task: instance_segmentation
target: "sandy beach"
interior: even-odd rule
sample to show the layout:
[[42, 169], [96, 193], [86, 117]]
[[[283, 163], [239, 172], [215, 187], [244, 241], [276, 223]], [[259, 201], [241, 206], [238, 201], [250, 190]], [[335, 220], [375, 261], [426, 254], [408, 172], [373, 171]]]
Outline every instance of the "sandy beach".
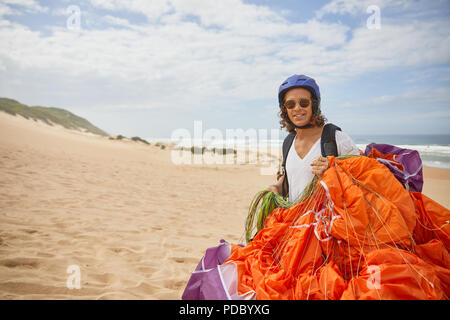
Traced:
[[[206, 248], [217, 245], [221, 238], [236, 244], [242, 239], [248, 207], [254, 195], [275, 180], [274, 176], [260, 174], [260, 168], [256, 165], [205, 166], [173, 165], [170, 150], [130, 141], [114, 141], [103, 137], [76, 132], [0, 112], [0, 299], [179, 299], [186, 283]], [[427, 168], [423, 169], [425, 180], [423, 193], [446, 207], [450, 208], [450, 170]], [[67, 281], [71, 274], [67, 272], [70, 265], [79, 268], [81, 279], [80, 288], [68, 289]]]

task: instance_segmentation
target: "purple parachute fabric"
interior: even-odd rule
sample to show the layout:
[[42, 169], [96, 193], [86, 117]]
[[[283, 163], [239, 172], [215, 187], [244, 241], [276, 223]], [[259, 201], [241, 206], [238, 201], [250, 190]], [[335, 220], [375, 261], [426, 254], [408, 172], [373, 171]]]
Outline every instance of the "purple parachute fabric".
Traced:
[[217, 266], [223, 263], [229, 256], [231, 251], [230, 244], [221, 238], [219, 246], [210, 248], [207, 249], [205, 254], [192, 274], [189, 280], [182, 296], [182, 300], [227, 300], [228, 298], [227, 294], [223, 288], [222, 281]]
[[373, 148], [383, 153], [395, 155], [395, 160], [401, 164], [404, 169], [403, 171], [389, 162], [389, 160], [381, 158], [377, 158], [378, 161], [386, 166], [403, 185], [407, 190], [417, 192], [422, 192], [423, 183], [422, 162], [418, 151], [409, 149], [405, 149], [386, 144], [380, 144], [373, 143], [366, 145], [365, 154], [367, 157], [371, 152]]

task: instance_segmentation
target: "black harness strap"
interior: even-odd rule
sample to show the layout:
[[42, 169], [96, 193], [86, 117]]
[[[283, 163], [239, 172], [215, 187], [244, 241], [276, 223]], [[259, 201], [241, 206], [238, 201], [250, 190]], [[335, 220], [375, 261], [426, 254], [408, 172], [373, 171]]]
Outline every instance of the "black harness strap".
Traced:
[[280, 173], [284, 175], [284, 180], [282, 186], [282, 196], [285, 197], [287, 196], [289, 186], [286, 171], [286, 164], [287, 156], [292, 145], [293, 141], [295, 138], [295, 133], [290, 133], [285, 139], [283, 143], [282, 151], [283, 153], [282, 166], [281, 170], [283, 171]]
[[[323, 157], [332, 156], [338, 156], [338, 152], [337, 147], [335, 134], [336, 130], [342, 131], [340, 130], [342, 129], [331, 123], [324, 126], [321, 138], [321, 153]], [[282, 196], [287, 197], [289, 190], [289, 185], [286, 172], [286, 162], [288, 154], [293, 142], [296, 135], [295, 133], [290, 133], [284, 140], [282, 149], [283, 153], [282, 168], [282, 174], [284, 174], [284, 181], [282, 185]]]
[[322, 133], [321, 140], [321, 153], [323, 157], [332, 156], [338, 156], [338, 151], [336, 142], [336, 138], [335, 134], [336, 130], [342, 131], [340, 130], [342, 129], [333, 124], [330, 123], [325, 125]]

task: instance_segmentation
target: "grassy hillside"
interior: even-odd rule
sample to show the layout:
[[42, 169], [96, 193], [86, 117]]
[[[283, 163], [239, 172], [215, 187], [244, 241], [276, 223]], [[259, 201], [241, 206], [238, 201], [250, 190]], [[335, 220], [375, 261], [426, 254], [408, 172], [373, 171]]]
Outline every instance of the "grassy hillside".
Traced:
[[14, 115], [18, 114], [28, 119], [40, 120], [50, 125], [57, 124], [69, 129], [89, 132], [95, 134], [105, 136], [109, 136], [109, 134], [94, 126], [89, 121], [63, 109], [51, 107], [31, 106], [31, 107], [20, 103], [12, 99], [4, 98], [0, 98], [0, 110], [8, 113]]

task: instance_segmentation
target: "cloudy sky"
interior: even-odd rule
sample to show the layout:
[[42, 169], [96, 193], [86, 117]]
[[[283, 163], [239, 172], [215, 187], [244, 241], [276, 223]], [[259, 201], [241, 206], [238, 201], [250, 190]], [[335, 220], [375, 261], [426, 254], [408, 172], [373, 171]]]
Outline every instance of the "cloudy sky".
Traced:
[[326, 1], [276, 0], [100, 0], [66, 1], [0, 0], [0, 96], [12, 98], [26, 104], [60, 107], [82, 116], [111, 134], [146, 137], [170, 137], [175, 128], [193, 129], [195, 119], [203, 121], [203, 128], [231, 129], [236, 128], [278, 128], [277, 89], [283, 80], [293, 74], [306, 74], [315, 78], [320, 86], [322, 97], [322, 110], [329, 120], [351, 134], [450, 134], [450, 0], [330, 0]]

